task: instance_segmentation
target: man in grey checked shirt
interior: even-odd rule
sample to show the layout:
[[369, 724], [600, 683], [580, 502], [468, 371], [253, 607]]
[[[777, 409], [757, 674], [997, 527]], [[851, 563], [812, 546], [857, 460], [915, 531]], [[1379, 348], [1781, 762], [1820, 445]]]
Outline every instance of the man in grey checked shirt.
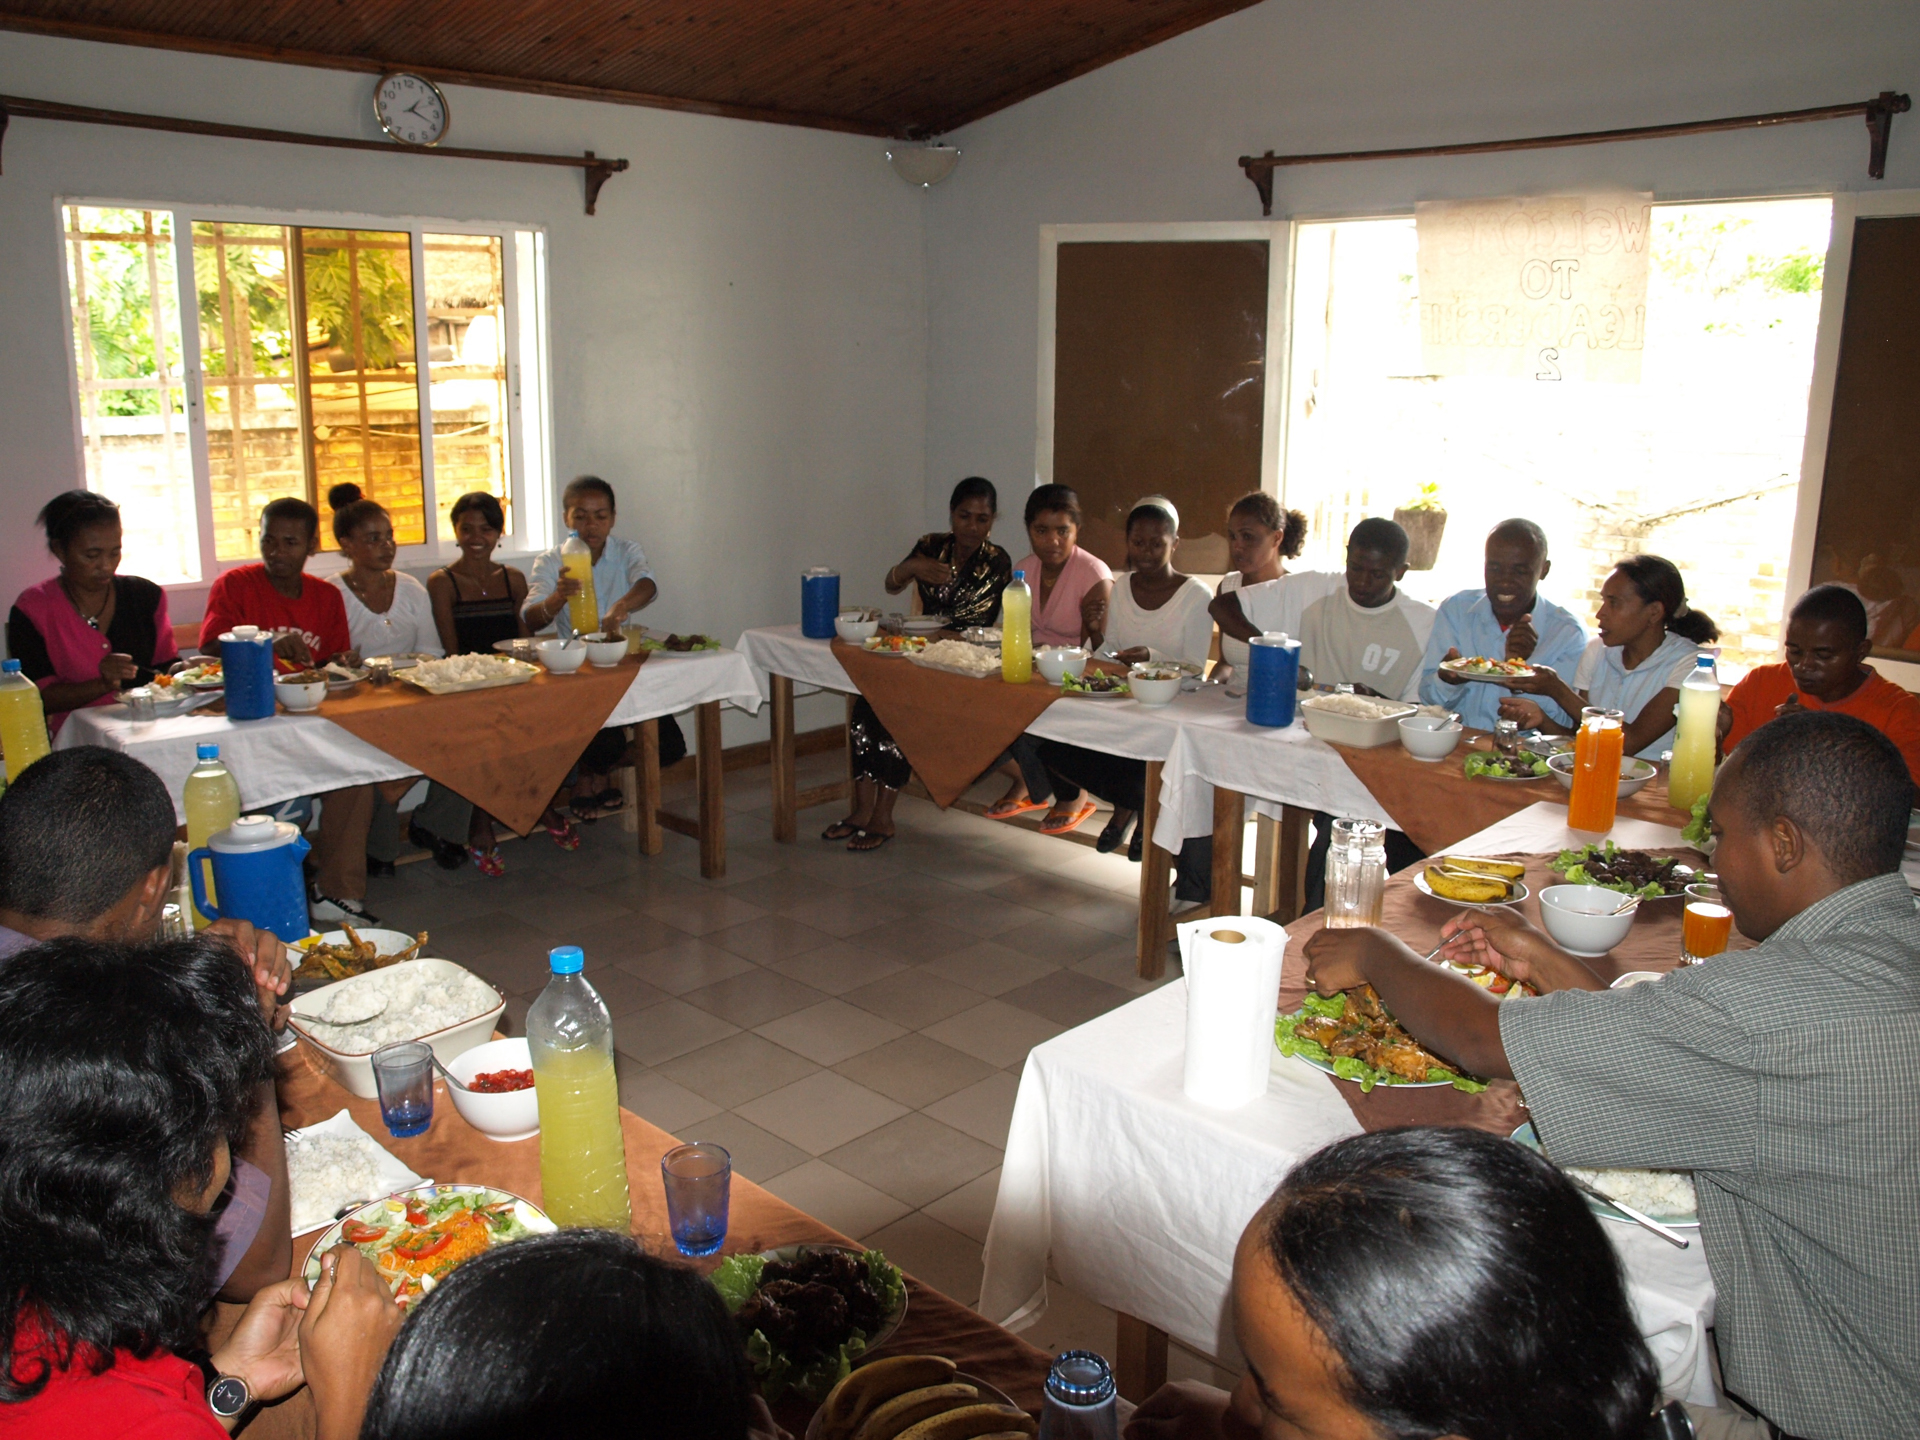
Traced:
[[1549, 994], [1505, 1003], [1379, 930], [1324, 930], [1308, 944], [1309, 978], [1324, 995], [1370, 983], [1411, 1034], [1475, 1074], [1517, 1080], [1553, 1157], [1565, 1164], [1693, 1170], [1704, 1248], [1717, 1291], [1717, 1338], [1727, 1387], [1763, 1417], [1747, 1433], [1827, 1440], [1877, 1440], [1920, 1433], [1920, 917], [1899, 869], [1915, 789], [1898, 749], [1868, 724], [1834, 712], [1788, 714], [1753, 733], [1719, 769], [1710, 806], [1720, 886], [1741, 931], [1759, 945], [1617, 992], [1513, 912], [1457, 917], [1450, 957], [1486, 963]]

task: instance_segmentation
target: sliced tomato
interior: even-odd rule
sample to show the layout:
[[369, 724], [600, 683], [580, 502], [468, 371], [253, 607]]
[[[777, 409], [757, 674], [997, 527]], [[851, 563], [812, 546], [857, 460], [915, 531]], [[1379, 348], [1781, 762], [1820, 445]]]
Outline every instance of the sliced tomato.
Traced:
[[394, 1254], [410, 1261], [415, 1261], [431, 1257], [450, 1244], [453, 1237], [451, 1232], [425, 1233], [404, 1236], [393, 1245]]
[[409, 1223], [420, 1226], [424, 1226], [429, 1223], [429, 1216], [424, 1207], [408, 1202], [405, 1214]]
[[385, 1233], [382, 1229], [349, 1218], [343, 1225], [342, 1236], [348, 1242], [354, 1244], [368, 1243], [382, 1238]]

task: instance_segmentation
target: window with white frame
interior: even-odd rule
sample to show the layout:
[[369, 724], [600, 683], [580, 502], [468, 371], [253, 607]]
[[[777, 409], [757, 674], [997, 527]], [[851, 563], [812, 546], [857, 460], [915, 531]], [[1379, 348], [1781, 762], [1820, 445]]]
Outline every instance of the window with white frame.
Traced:
[[326, 217], [335, 223], [179, 207], [71, 204], [61, 207], [73, 332], [78, 432], [88, 487], [117, 500], [125, 518], [125, 569], [164, 584], [198, 582], [254, 555], [258, 511], [271, 499], [296, 495], [321, 509], [323, 543], [332, 548], [326, 491], [349, 479], [391, 512], [404, 563], [452, 552], [448, 513], [457, 496], [480, 489], [500, 498], [519, 549], [539, 548], [549, 539], [544, 234], [534, 229]]

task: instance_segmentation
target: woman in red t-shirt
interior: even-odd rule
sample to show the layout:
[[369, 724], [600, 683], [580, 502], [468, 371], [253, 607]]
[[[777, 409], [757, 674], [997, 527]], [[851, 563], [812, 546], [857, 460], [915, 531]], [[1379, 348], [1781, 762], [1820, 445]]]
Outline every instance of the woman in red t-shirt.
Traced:
[[0, 967], [0, 1195], [0, 1293], [13, 1298], [0, 1328], [0, 1436], [221, 1440], [255, 1401], [279, 1398], [306, 1383], [312, 1388], [323, 1440], [352, 1440], [399, 1314], [376, 1270], [350, 1247], [329, 1258], [329, 1273], [308, 1297], [304, 1281], [290, 1279], [260, 1290], [205, 1372], [180, 1352], [194, 1345], [215, 1274], [213, 1205], [229, 1176], [231, 1147], [250, 1126], [259, 1088], [274, 1078], [273, 1045], [247, 972], [224, 941], [205, 937], [130, 948], [72, 937], [47, 943], [27, 962]]

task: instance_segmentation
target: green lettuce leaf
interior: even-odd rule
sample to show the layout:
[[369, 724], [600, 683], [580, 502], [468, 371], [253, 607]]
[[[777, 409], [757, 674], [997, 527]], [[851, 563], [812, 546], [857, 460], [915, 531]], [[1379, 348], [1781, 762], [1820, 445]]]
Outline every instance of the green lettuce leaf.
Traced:
[[1683, 828], [1682, 837], [1688, 844], [1697, 848], [1703, 846], [1710, 837], [1710, 824], [1707, 814], [1710, 797], [1710, 792], [1701, 795], [1693, 805], [1689, 823]]
[[758, 1255], [735, 1255], [727, 1258], [711, 1273], [710, 1280], [723, 1298], [730, 1314], [738, 1311], [757, 1290], [766, 1261]]
[[1339, 1019], [1345, 1017], [1346, 1001], [1344, 993], [1337, 993], [1331, 996], [1322, 996], [1315, 992], [1309, 992], [1305, 997], [1302, 1011], [1305, 1015], [1323, 1018]]

